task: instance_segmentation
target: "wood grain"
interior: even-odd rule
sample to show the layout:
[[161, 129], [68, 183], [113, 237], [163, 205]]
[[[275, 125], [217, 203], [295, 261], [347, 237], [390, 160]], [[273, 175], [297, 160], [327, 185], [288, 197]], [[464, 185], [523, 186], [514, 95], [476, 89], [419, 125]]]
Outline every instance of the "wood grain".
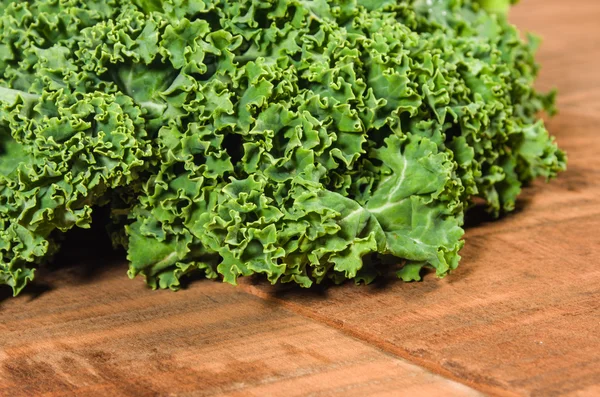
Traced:
[[51, 287], [37, 297], [25, 296], [3, 301], [0, 307], [0, 335], [0, 395], [13, 397], [46, 396], [270, 396], [387, 395], [424, 396], [438, 394], [454, 396], [479, 396], [478, 392], [381, 351], [331, 328], [248, 294], [233, 286], [207, 281], [197, 282], [181, 293], [148, 290], [140, 283], [129, 280], [120, 266], [94, 276], [93, 282], [83, 283], [79, 268], [65, 268], [44, 277]]
[[[549, 128], [569, 155], [569, 170], [547, 186], [539, 181], [525, 191], [514, 214], [492, 223], [476, 209], [470, 218], [460, 269], [442, 281], [428, 274], [423, 282], [407, 284], [388, 278], [363, 288], [352, 284], [308, 291], [295, 288], [275, 288], [248, 280], [238, 288], [207, 281], [195, 281], [178, 293], [145, 290], [140, 281], [127, 280], [122, 259], [107, 259], [97, 251], [85, 254], [85, 262], [48, 271], [19, 298], [0, 298], [0, 396], [215, 396], [429, 395], [474, 396], [479, 394], [549, 396], [559, 395], [588, 396], [600, 395], [600, 93], [600, 1], [522, 0], [510, 16], [521, 29], [533, 31], [545, 37], [538, 58], [543, 67], [538, 86], [544, 89], [558, 87], [560, 115], [549, 121]], [[58, 261], [81, 261], [81, 255], [75, 259], [60, 257]], [[93, 239], [84, 233], [80, 239]]]

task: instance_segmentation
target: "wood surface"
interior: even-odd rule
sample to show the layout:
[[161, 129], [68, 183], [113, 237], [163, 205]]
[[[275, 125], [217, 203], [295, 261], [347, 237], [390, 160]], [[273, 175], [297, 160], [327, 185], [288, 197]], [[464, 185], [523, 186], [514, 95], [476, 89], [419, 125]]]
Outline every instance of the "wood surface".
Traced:
[[454, 396], [479, 396], [477, 392], [459, 383], [446, 379], [330, 327], [247, 293], [236, 287], [206, 280], [196, 282], [183, 292], [151, 291], [128, 279], [121, 268], [114, 268], [102, 274], [94, 274], [91, 281], [76, 268], [45, 275], [52, 284], [52, 290], [44, 291], [37, 297], [25, 296], [3, 302], [1, 313], [0, 396], [26, 397], [42, 395], [53, 396], [246, 396], [367, 395], [371, 393], [387, 395], [423, 396], [442, 393]]
[[560, 114], [548, 122], [549, 129], [569, 155], [569, 170], [548, 185], [539, 181], [525, 191], [514, 214], [492, 223], [477, 208], [470, 217], [460, 269], [441, 281], [429, 273], [422, 282], [405, 284], [390, 277], [364, 288], [351, 284], [308, 291], [292, 287], [276, 288], [247, 279], [239, 288], [209, 281], [193, 280], [183, 292], [148, 291], [140, 280], [128, 281], [123, 260], [102, 255], [107, 248], [102, 245], [85, 254], [76, 248], [97, 237], [83, 233], [71, 243], [73, 249], [56, 260], [69, 263], [41, 271], [38, 282], [14, 300], [5, 290], [0, 298], [0, 396], [202, 396], [227, 395], [234, 396], [423, 395], [474, 396], [479, 395], [600, 396], [600, 123], [600, 0], [523, 0], [512, 12], [511, 19], [521, 28], [545, 37], [538, 58], [543, 68], [538, 85], [543, 89], [558, 87]]

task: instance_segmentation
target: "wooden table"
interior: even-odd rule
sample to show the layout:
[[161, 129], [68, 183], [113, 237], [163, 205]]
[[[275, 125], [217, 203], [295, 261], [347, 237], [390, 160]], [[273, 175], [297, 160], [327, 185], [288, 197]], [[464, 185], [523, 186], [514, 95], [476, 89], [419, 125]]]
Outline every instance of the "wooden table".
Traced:
[[[534, 31], [546, 37], [538, 58], [543, 66], [539, 86], [544, 89], [558, 85], [560, 115], [549, 122], [549, 128], [569, 155], [569, 170], [550, 185], [537, 183], [523, 194], [516, 213], [492, 224], [484, 220], [468, 229], [461, 268], [443, 281], [428, 275], [423, 282], [407, 284], [392, 279], [366, 287], [347, 285], [319, 290], [279, 289], [247, 282], [239, 287], [208, 281], [195, 281], [179, 293], [146, 290], [141, 280], [128, 281], [123, 260], [105, 258], [48, 270], [17, 300], [3, 295], [0, 305], [0, 395], [5, 396], [193, 396], [226, 395], [234, 396], [419, 395], [471, 396], [482, 395], [584, 396], [600, 394], [600, 0], [525, 0], [513, 10], [512, 18], [522, 29]], [[93, 254], [77, 256], [77, 240], [68, 250], [76, 259], [63, 255], [59, 261], [75, 261]], [[78, 239], [97, 238], [84, 232]]]

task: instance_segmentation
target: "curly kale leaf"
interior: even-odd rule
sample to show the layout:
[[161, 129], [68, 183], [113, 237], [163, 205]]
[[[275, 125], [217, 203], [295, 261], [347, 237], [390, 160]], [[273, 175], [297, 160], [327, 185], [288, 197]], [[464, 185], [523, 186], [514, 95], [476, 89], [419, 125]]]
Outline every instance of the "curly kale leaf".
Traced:
[[512, 4], [516, 4], [519, 0], [479, 0], [482, 7], [486, 10], [490, 12], [504, 14], [508, 12], [509, 8]]
[[63, 232], [76, 226], [85, 228], [90, 226], [92, 207], [107, 204], [107, 192], [117, 187], [131, 184], [138, 176], [152, 152], [144, 127], [140, 109], [127, 96], [93, 93], [67, 95], [63, 92], [45, 92], [39, 96], [5, 91], [1, 99], [0, 128], [11, 133], [3, 135], [4, 155], [0, 167], [3, 171], [0, 175], [0, 221], [2, 225], [0, 232], [0, 277], [18, 293], [33, 276], [32, 264], [40, 263], [56, 247], [51, 234], [56, 230]]
[[504, 17], [509, 1], [439, 0], [272, 0], [113, 0], [106, 2], [82, 0], [16, 2], [1, 0], [0, 36], [0, 283], [11, 284], [16, 294], [33, 276], [33, 269], [59, 247], [54, 236], [74, 227], [89, 227], [94, 206], [110, 205], [112, 213], [110, 232], [115, 244], [128, 248], [129, 276], [143, 275], [151, 287], [178, 289], [182, 277], [196, 271], [234, 284], [239, 276], [262, 274], [271, 282], [294, 282], [306, 287], [326, 279], [370, 281], [378, 271], [379, 257], [392, 255], [404, 266], [397, 274], [404, 280], [419, 280], [422, 266], [433, 267], [440, 278], [457, 267], [460, 257], [463, 217], [475, 196], [484, 199], [493, 215], [512, 210], [522, 185], [538, 177], [552, 178], [565, 167], [565, 158], [538, 118], [539, 111], [553, 112], [553, 95], [542, 95], [532, 88], [538, 68], [534, 61], [535, 40], [524, 42]]

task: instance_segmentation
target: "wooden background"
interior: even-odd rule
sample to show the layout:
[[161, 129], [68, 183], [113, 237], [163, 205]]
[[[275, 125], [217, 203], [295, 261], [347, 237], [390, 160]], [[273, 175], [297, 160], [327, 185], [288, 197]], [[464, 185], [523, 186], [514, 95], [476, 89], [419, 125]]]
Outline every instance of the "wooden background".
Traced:
[[429, 275], [423, 282], [407, 284], [391, 279], [367, 287], [345, 286], [309, 291], [292, 288], [277, 288], [246, 282], [238, 288], [216, 282], [196, 281], [179, 293], [146, 290], [141, 280], [127, 280], [124, 261], [103, 255], [107, 247], [100, 245], [94, 252], [82, 253], [77, 247], [96, 236], [84, 233], [68, 247], [71, 256], [60, 257], [61, 267], [40, 272], [39, 281], [14, 300], [5, 289], [0, 298], [0, 396], [194, 396], [227, 395], [231, 396], [424, 395], [471, 396], [481, 395], [600, 396], [600, 0], [525, 0], [511, 12], [513, 21], [523, 29], [536, 32], [546, 38], [538, 56], [543, 67], [539, 88], [559, 87], [560, 114], [549, 122], [549, 128], [569, 155], [569, 170], [549, 186], [539, 182], [525, 192], [514, 214], [491, 224], [482, 216], [468, 230], [461, 268], [443, 281]]

